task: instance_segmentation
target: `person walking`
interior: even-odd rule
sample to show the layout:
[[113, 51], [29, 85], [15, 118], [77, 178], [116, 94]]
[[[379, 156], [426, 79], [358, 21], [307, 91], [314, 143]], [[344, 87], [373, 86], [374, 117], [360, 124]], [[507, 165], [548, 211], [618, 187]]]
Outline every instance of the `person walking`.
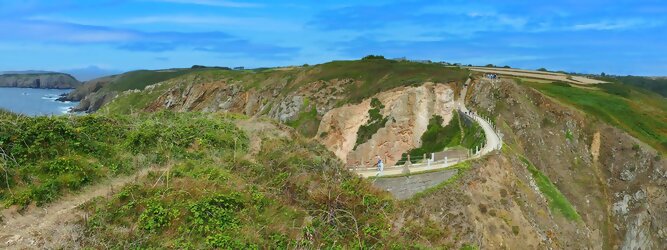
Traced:
[[381, 176], [383, 172], [383, 169], [384, 165], [382, 159], [379, 155], [376, 155], [377, 164], [376, 162], [376, 164], [378, 172], [376, 175], [376, 177], [379, 176]]

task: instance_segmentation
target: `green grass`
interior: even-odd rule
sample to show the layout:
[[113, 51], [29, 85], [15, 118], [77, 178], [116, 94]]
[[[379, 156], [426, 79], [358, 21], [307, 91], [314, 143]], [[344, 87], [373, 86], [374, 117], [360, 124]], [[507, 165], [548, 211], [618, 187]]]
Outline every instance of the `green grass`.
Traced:
[[467, 78], [469, 74], [468, 70], [455, 67], [444, 67], [438, 64], [429, 64], [401, 61], [377, 59], [371, 60], [345, 61], [335, 61], [317, 66], [318, 70], [312, 78], [321, 80], [342, 79], [348, 78], [361, 81], [361, 84], [347, 86], [346, 92], [348, 97], [345, 103], [358, 103], [374, 94], [402, 86], [413, 86], [420, 85], [427, 81], [443, 83], [456, 82], [464, 82]]
[[579, 215], [572, 205], [567, 199], [559, 190], [549, 179], [549, 178], [536, 168], [529, 160], [522, 156], [521, 155], [521, 159], [526, 165], [528, 170], [531, 174], [537, 185], [539, 189], [548, 201], [549, 205], [552, 210], [557, 212], [561, 214], [566, 218], [573, 221], [578, 221], [581, 219]]
[[214, 71], [224, 71], [226, 70], [212, 69], [170, 69], [168, 70], [141, 70], [128, 72], [123, 74], [113, 83], [108, 85], [102, 89], [113, 91], [122, 91], [136, 89], [143, 90], [146, 86], [195, 72]]
[[211, 154], [211, 149], [197, 150], [197, 156], [172, 162], [173, 167], [167, 172], [154, 172], [134, 183], [124, 187], [112, 197], [102, 197], [83, 205], [82, 209], [92, 216], [82, 224], [86, 230], [82, 245], [98, 249], [106, 244], [123, 248], [218, 249], [309, 249], [327, 246], [347, 249], [356, 247], [381, 249], [390, 239], [388, 235], [391, 223], [386, 215], [393, 212], [394, 202], [388, 194], [372, 188], [371, 183], [345, 170], [334, 155], [314, 141], [295, 136], [287, 138], [262, 137], [261, 152], [251, 155], [244, 151], [237, 154]]
[[371, 99], [371, 108], [368, 112], [369, 116], [368, 122], [360, 127], [357, 132], [357, 138], [355, 144], [355, 148], [371, 139], [374, 134], [380, 129], [384, 127], [388, 121], [388, 117], [384, 117], [380, 112], [385, 106], [376, 98]]
[[318, 131], [321, 118], [318, 116], [316, 108], [313, 104], [311, 107], [309, 100], [305, 97], [302, 107], [301, 111], [298, 116], [295, 120], [287, 121], [286, 124], [294, 128], [298, 131], [303, 135], [307, 137], [314, 137]]
[[139, 116], [108, 116], [92, 115], [67, 117], [63, 116], [45, 117], [16, 117], [12, 115], [0, 115], [0, 145], [1, 149], [0, 165], [7, 171], [0, 178], [0, 201], [7, 205], [16, 205], [24, 207], [32, 203], [42, 205], [53, 201], [63, 194], [74, 191], [108, 177], [134, 172], [137, 168], [153, 164], [163, 164], [170, 160], [197, 157], [197, 153], [188, 152], [188, 148], [194, 145], [202, 150], [210, 150], [210, 154], [247, 148], [248, 140], [244, 134], [222, 117], [197, 113], [177, 114], [165, 112], [151, 114], [143, 114]]
[[657, 95], [648, 93], [627, 86], [603, 85], [601, 90], [593, 90], [549, 84], [523, 82], [523, 84], [534, 88], [547, 95], [581, 110], [610, 124], [618, 127], [626, 131], [633, 136], [647, 143], [663, 153], [667, 153], [667, 100]]

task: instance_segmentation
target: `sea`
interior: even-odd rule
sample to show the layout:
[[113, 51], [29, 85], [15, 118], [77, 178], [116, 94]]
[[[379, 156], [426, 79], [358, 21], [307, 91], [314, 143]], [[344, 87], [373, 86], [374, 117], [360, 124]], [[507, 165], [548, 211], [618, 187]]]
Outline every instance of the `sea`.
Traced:
[[0, 108], [2, 108], [13, 112], [30, 116], [59, 115], [66, 114], [79, 102], [61, 102], [56, 100], [60, 95], [72, 91], [72, 89], [46, 89], [24, 88], [6, 88], [0, 87]]

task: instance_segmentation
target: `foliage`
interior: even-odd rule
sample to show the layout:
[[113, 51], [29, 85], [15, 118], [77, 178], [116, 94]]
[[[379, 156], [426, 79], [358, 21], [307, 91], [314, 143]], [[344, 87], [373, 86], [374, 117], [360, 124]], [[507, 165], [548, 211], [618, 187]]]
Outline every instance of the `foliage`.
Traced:
[[190, 69], [180, 69], [158, 70], [140, 70], [128, 72], [121, 75], [111, 84], [104, 87], [103, 90], [118, 91], [122, 91], [136, 89], [142, 89], [147, 86], [170, 79], [194, 72], [205, 70], [212, 70], [208, 68], [192, 68]]
[[307, 137], [311, 137], [315, 136], [318, 130], [321, 118], [318, 115], [315, 105], [310, 103], [306, 97], [302, 106], [301, 111], [298, 115], [296, 119], [286, 122], [286, 124], [296, 129], [303, 135]]
[[377, 60], [379, 59], [384, 60], [385, 58], [384, 56], [380, 55], [368, 55], [364, 57], [363, 56], [362, 60]]
[[368, 112], [369, 118], [366, 124], [362, 125], [357, 132], [357, 139], [355, 144], [355, 148], [371, 139], [371, 138], [379, 129], [384, 127], [388, 121], [388, 117], [384, 117], [380, 112], [385, 106], [376, 98], [371, 98], [371, 108]]
[[[464, 122], [461, 118], [458, 112], [454, 111], [452, 119], [446, 126], [442, 126], [443, 118], [437, 115], [432, 117], [429, 121], [427, 129], [421, 137], [422, 145], [403, 154], [402, 158], [397, 162], [397, 166], [403, 164], [407, 161], [407, 156], [410, 155], [412, 160], [418, 158], [424, 154], [428, 154], [442, 151], [446, 148], [461, 146], [468, 149], [473, 149], [482, 145], [486, 139], [482, 129], [476, 122]], [[461, 129], [463, 127], [463, 139]]]
[[[228, 122], [221, 119], [212, 119], [207, 115], [195, 113], [181, 114], [166, 112], [151, 114], [143, 114], [135, 117], [90, 115], [80, 116], [29, 117], [9, 115], [0, 115], [0, 146], [3, 156], [1, 164], [7, 168], [6, 175], [2, 177], [4, 185], [0, 186], [0, 200], [7, 205], [19, 205], [24, 207], [33, 202], [41, 205], [52, 201], [65, 192], [77, 190], [104, 177], [130, 172], [134, 169], [142, 167], [135, 164], [161, 163], [168, 159], [179, 159], [191, 157], [197, 154], [188, 150], [192, 148], [206, 149], [213, 148], [220, 152], [247, 149], [248, 140], [244, 133]], [[147, 158], [148, 162], [142, 161]]]
[[558, 212], [570, 220], [577, 221], [581, 219], [579, 215], [572, 205], [567, 199], [559, 190], [549, 179], [549, 178], [536, 168], [529, 160], [524, 157], [521, 157], [521, 160], [526, 164], [527, 168], [532, 175], [539, 189], [542, 193], [547, 199], [552, 210]]
[[663, 97], [667, 97], [667, 77], [653, 77], [631, 76], [615, 76], [603, 75], [600, 79], [613, 83], [611, 84], [605, 84], [604, 88], [608, 86], [612, 86], [615, 88], [620, 88], [620, 91], [627, 92], [629, 86], [633, 86], [639, 88], [654, 92], [662, 96]]
[[[149, 174], [135, 185], [128, 185], [111, 198], [102, 198], [84, 205], [83, 209], [92, 216], [85, 224], [86, 234], [84, 245], [94, 248], [109, 245], [125, 248], [185, 248], [196, 249], [209, 248], [240, 249], [277, 248], [281, 249], [302, 248], [314, 248], [325, 246], [347, 248], [382, 248], [388, 242], [390, 223], [387, 215], [393, 212], [395, 204], [388, 194], [372, 188], [371, 183], [344, 170], [342, 165], [331, 153], [315, 142], [297, 136], [292, 138], [263, 138], [261, 150], [256, 154], [215, 154], [216, 148], [201, 148], [197, 157], [175, 159], [174, 166], [169, 170]], [[143, 230], [130, 230], [137, 227]]]

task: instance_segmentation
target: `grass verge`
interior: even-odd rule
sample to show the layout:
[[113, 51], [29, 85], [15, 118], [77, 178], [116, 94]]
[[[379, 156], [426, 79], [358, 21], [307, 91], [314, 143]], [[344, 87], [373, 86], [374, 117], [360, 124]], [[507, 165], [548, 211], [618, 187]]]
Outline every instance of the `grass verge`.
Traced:
[[526, 164], [527, 168], [533, 177], [539, 189], [542, 193], [547, 199], [551, 209], [561, 214], [566, 218], [573, 221], [577, 221], [581, 220], [580, 215], [576, 211], [572, 205], [567, 199], [559, 190], [549, 179], [549, 178], [536, 168], [526, 157], [520, 156], [521, 161], [522, 161]]

